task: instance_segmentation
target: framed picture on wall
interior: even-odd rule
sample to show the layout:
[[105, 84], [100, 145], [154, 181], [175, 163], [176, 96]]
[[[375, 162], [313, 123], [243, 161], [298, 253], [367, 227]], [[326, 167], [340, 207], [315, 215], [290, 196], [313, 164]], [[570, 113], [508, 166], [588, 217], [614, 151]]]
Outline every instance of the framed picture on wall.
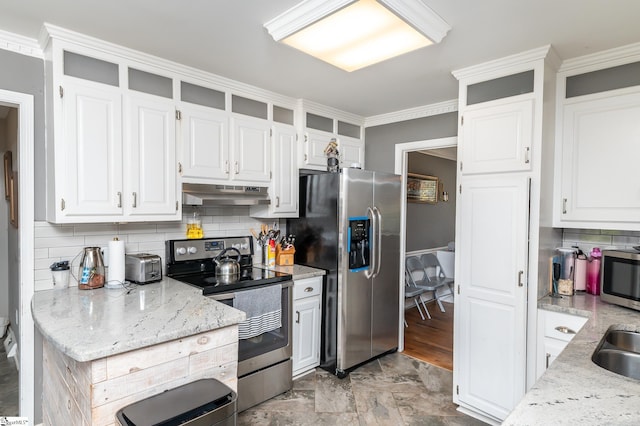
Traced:
[[5, 196], [5, 200], [10, 200], [10, 189], [11, 181], [10, 183], [12, 172], [12, 155], [11, 151], [4, 152], [4, 176]]
[[434, 204], [438, 202], [438, 190], [439, 186], [438, 181], [438, 177], [423, 175], [412, 173], [407, 173], [407, 201], [410, 202]]
[[12, 172], [10, 179], [10, 222], [14, 227], [18, 228], [18, 187], [17, 183], [18, 177], [18, 172]]

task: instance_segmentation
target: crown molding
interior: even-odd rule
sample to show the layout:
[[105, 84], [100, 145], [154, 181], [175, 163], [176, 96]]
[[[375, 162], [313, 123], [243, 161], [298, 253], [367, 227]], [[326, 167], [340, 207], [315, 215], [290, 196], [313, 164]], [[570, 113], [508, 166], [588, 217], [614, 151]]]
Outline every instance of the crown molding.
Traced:
[[565, 60], [559, 67], [558, 72], [568, 75], [574, 75], [606, 68], [609, 68], [634, 62], [640, 61], [640, 42], [631, 44], [599, 52]]
[[488, 78], [488, 75], [495, 77], [505, 72], [512, 72], [514, 68], [521, 67], [526, 64], [546, 58], [551, 49], [551, 45], [545, 45], [545, 46], [534, 49], [487, 62], [477, 65], [452, 71], [453, 76], [460, 81], [468, 79], [467, 83]]
[[40, 59], [44, 58], [43, 52], [37, 40], [2, 30], [0, 30], [0, 49], [6, 50]]
[[393, 123], [443, 114], [458, 111], [458, 99], [447, 101], [398, 111], [365, 118], [365, 128]]
[[213, 87], [239, 95], [247, 96], [253, 99], [268, 102], [278, 102], [284, 104], [283, 106], [292, 106], [296, 104], [296, 99], [277, 93], [201, 70], [109, 42], [85, 35], [50, 24], [46, 22], [40, 35], [40, 41], [44, 47], [53, 39], [94, 50], [110, 56], [119, 58], [125, 64], [142, 64], [150, 66], [183, 76], [188, 79], [204, 82], [209, 87]]

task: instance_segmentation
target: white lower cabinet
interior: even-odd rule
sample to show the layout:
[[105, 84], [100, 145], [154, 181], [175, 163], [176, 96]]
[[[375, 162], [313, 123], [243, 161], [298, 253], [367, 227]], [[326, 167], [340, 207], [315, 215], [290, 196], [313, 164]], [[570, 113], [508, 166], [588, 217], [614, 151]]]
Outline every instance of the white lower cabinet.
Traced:
[[520, 400], [525, 393], [526, 374], [527, 248], [529, 209], [529, 179], [521, 176], [472, 177], [461, 180], [461, 192], [458, 196], [458, 214], [456, 229], [456, 265], [465, 265], [456, 269], [456, 298], [454, 342], [454, 380], [455, 386], [454, 401], [464, 408], [481, 412], [498, 420], [503, 420]]
[[585, 324], [588, 319], [584, 317], [540, 309], [538, 311], [538, 329], [540, 334], [539, 341], [537, 377], [540, 377], [543, 373], [553, 362]]
[[322, 276], [294, 280], [293, 323], [293, 363], [292, 372], [294, 377], [314, 368], [319, 365], [320, 357], [320, 338], [321, 310]]

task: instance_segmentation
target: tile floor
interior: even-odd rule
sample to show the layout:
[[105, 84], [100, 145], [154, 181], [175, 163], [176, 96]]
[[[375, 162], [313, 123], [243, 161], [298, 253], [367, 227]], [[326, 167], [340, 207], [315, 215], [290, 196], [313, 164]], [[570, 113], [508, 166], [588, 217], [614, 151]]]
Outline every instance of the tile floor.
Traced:
[[353, 371], [346, 378], [341, 379], [320, 369], [295, 381], [292, 390], [245, 411], [238, 416], [238, 425], [446, 425], [480, 425], [485, 424], [458, 412], [452, 401], [452, 372], [414, 359], [399, 353], [394, 353], [373, 361]]
[[[353, 371], [346, 378], [341, 379], [321, 369], [294, 381], [294, 388], [290, 391], [243, 412], [238, 417], [238, 425], [391, 425], [482, 425], [482, 422], [458, 412], [452, 401], [452, 373], [447, 370], [419, 361], [399, 353], [394, 353], [373, 361]], [[18, 416], [18, 374], [12, 359], [7, 360], [3, 345], [0, 344], [0, 416]]]
[[15, 363], [14, 358], [7, 359], [6, 355], [6, 351], [3, 344], [4, 339], [0, 339], [0, 417], [13, 417], [18, 416], [19, 412], [18, 403], [18, 372]]

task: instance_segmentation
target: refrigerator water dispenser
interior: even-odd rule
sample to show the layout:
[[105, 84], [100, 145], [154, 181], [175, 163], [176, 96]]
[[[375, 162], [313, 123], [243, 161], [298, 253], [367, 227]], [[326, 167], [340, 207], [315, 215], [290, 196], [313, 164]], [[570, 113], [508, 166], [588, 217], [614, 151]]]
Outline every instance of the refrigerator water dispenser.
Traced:
[[370, 236], [370, 221], [368, 217], [349, 217], [348, 236], [348, 245], [347, 249], [349, 261], [349, 270], [353, 272], [364, 270], [368, 268], [370, 264], [370, 244], [369, 240]]

